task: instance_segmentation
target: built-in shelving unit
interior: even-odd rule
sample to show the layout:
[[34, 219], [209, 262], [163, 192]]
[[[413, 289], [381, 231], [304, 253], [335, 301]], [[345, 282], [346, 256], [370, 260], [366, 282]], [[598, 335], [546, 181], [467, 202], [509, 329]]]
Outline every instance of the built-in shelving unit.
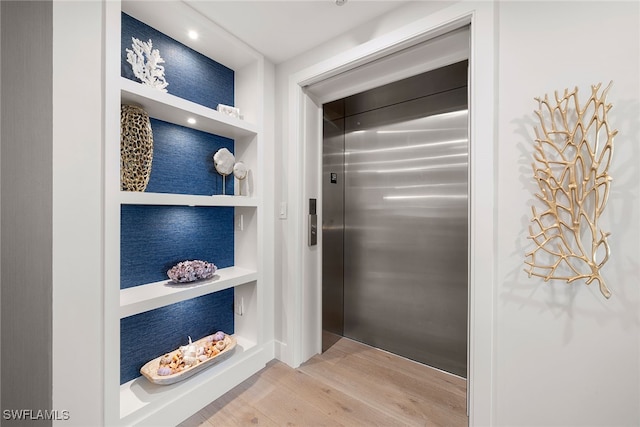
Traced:
[[[272, 294], [265, 286], [263, 267], [265, 209], [264, 204], [264, 145], [263, 129], [264, 81], [264, 58], [182, 1], [152, 2], [126, 1], [105, 2], [107, 26], [105, 45], [106, 90], [105, 101], [105, 330], [105, 425], [165, 425], [178, 423], [261, 369], [273, 356], [273, 342], [266, 339], [263, 326], [272, 316], [273, 306], [266, 307], [264, 294]], [[244, 162], [251, 171], [241, 190], [238, 184], [234, 186], [234, 195], [210, 195], [120, 191], [120, 105], [125, 103], [142, 106], [151, 118], [234, 140], [236, 159]], [[124, 319], [230, 289], [234, 292], [233, 315], [237, 348], [230, 357], [183, 381], [169, 386], [154, 385], [141, 376], [120, 384], [120, 324]], [[179, 285], [162, 280], [121, 289], [121, 211], [125, 206], [181, 208], [196, 207], [233, 209], [233, 265], [218, 269], [212, 279]], [[213, 109], [125, 78], [120, 76], [121, 20], [122, 12], [233, 70], [235, 74], [235, 100], [244, 117], [240, 119], [228, 116]], [[197, 42], [186, 37], [187, 30], [195, 27], [201, 35]], [[208, 239], [206, 230], [199, 238]], [[195, 124], [187, 123], [189, 118], [195, 119]]]

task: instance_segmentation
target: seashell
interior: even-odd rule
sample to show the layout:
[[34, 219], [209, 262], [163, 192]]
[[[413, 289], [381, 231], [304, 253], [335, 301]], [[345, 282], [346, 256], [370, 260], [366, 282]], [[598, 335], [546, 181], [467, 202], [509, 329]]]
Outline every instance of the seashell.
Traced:
[[205, 349], [203, 348], [205, 347], [198, 347], [196, 352], [196, 356], [199, 356], [203, 354]]
[[160, 364], [162, 365], [166, 365], [170, 364], [172, 359], [171, 358], [170, 354], [165, 354], [160, 360]]
[[213, 340], [215, 341], [219, 341], [224, 340], [225, 336], [225, 333], [221, 331], [217, 331], [213, 336]]
[[195, 357], [197, 352], [197, 347], [194, 345], [190, 345], [185, 353], [184, 352], [185, 357]]
[[213, 342], [214, 340], [214, 335], [211, 335], [207, 337], [207, 342]]
[[208, 359], [208, 356], [204, 354], [203, 354], [199, 356], [198, 355], [198, 360], [201, 362], [203, 362]]
[[186, 356], [184, 359], [184, 364], [187, 366], [192, 366], [197, 364], [198, 363], [198, 359], [194, 356]]
[[226, 346], [226, 344], [223, 340], [216, 342], [216, 349], [220, 351], [224, 350]]
[[157, 373], [159, 376], [163, 376], [170, 375], [172, 371], [170, 367], [166, 366], [160, 366], [158, 369]]

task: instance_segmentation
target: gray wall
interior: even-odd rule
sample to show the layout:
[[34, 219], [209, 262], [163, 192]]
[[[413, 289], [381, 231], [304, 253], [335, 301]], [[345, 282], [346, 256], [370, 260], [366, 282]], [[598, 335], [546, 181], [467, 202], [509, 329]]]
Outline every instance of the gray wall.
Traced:
[[[52, 3], [48, 1], [0, 1], [0, 54], [1, 121], [0, 126], [0, 309], [1, 346], [0, 351], [0, 401], [2, 410], [14, 409], [52, 410], [52, 126]], [[32, 424], [24, 421], [9, 421], [2, 418], [2, 425]], [[52, 423], [39, 420], [38, 425]]]

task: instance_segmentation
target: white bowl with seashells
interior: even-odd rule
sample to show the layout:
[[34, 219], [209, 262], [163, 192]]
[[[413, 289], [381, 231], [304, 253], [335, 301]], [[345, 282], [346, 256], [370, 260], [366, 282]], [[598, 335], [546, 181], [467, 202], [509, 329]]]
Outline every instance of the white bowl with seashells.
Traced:
[[227, 358], [232, 354], [237, 342], [234, 337], [220, 331], [192, 343], [189, 336], [189, 344], [180, 347], [173, 351], [148, 362], [140, 369], [140, 373], [152, 383], [162, 385], [169, 385], [183, 380]]

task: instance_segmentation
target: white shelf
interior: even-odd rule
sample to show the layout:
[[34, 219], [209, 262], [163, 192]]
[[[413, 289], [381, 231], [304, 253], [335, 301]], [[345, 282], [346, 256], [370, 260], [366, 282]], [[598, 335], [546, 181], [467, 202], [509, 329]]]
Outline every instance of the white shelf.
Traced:
[[189, 195], [165, 193], [156, 193], [121, 191], [120, 196], [121, 204], [156, 205], [200, 206], [247, 207], [257, 207], [260, 202], [256, 197], [221, 195], [206, 196], [200, 195]]
[[120, 318], [123, 318], [196, 297], [208, 294], [240, 285], [257, 280], [257, 271], [235, 266], [217, 270], [215, 275], [212, 279], [191, 284], [178, 285], [172, 283], [168, 280], [137, 286], [120, 290]]
[[[152, 88], [125, 78], [120, 77], [121, 89], [121, 104], [137, 104], [146, 110], [150, 117], [179, 125], [193, 128], [202, 131], [234, 139], [244, 137], [249, 137], [257, 135], [257, 125], [223, 114], [215, 110]], [[196, 124], [190, 124], [186, 121], [190, 118], [195, 118]]]
[[134, 414], [140, 414], [153, 407], [163, 407], [182, 397], [194, 389], [208, 386], [209, 389], [219, 381], [223, 375], [229, 375], [251, 357], [256, 356], [255, 352], [257, 348], [256, 343], [241, 336], [234, 335], [237, 341], [236, 347], [231, 355], [227, 358], [183, 381], [170, 385], [158, 385], [152, 383], [142, 376], [121, 385], [120, 390], [120, 415], [121, 421]]

